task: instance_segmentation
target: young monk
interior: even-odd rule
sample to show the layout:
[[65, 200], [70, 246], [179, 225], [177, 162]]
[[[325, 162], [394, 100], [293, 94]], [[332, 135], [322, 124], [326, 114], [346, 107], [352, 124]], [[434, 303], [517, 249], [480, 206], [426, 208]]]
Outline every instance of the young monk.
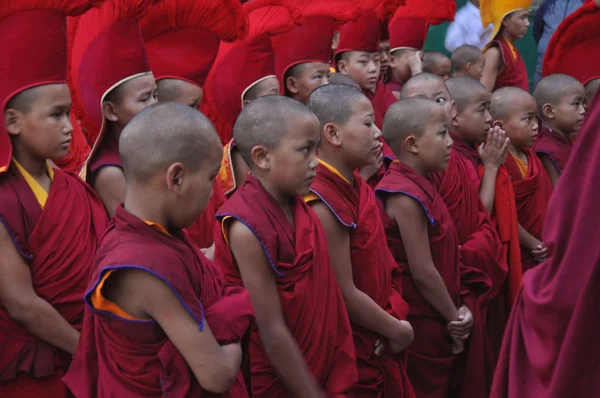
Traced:
[[374, 123], [374, 113], [370, 100], [354, 87], [331, 84], [319, 88], [311, 94], [306, 106], [318, 116], [321, 126], [321, 139], [319, 147], [319, 163], [315, 180], [311, 187], [311, 193], [305, 198], [320, 219], [327, 237], [331, 263], [341, 289], [352, 326], [357, 357], [358, 382], [352, 391], [352, 396], [387, 397], [413, 397], [414, 393], [406, 375], [405, 363], [394, 359], [414, 338], [412, 329], [405, 320], [408, 313], [408, 306], [402, 297], [399, 275], [400, 271], [385, 241], [385, 232], [379, 214], [379, 206], [371, 188], [355, 170], [375, 162], [381, 145], [381, 132]]
[[485, 64], [481, 81], [490, 92], [506, 86], [514, 86], [529, 92], [529, 84], [527, 70], [520, 54], [514, 43], [526, 35], [530, 24], [529, 19], [529, 10], [533, 0], [517, 0], [509, 2], [505, 0], [481, 0], [480, 5], [483, 27], [493, 23], [492, 41], [484, 48]]
[[[467, 288], [460, 297], [472, 310], [477, 323], [473, 331], [464, 371], [472, 380], [461, 384], [464, 396], [473, 397], [486, 397], [489, 393], [493, 372], [494, 359], [488, 339], [487, 322], [489, 304], [497, 295], [505, 280], [507, 271], [506, 262], [502, 255], [502, 246], [479, 195], [479, 180], [477, 171], [470, 162], [453, 150], [447, 168], [443, 171], [429, 174], [428, 178], [433, 182], [447, 207], [457, 230], [462, 261], [461, 266], [461, 282]], [[485, 105], [482, 113], [479, 107], [466, 107], [464, 101], [460, 101], [460, 109], [455, 101], [438, 101], [446, 111], [450, 125], [452, 138], [460, 139], [460, 134], [476, 134], [479, 141], [485, 134], [491, 123], [491, 118]], [[444, 98], [450, 98], [450, 94], [441, 77], [422, 74], [411, 79], [402, 91], [403, 99], [418, 96], [433, 100]], [[467, 122], [458, 124], [456, 120], [468, 118]], [[459, 138], [453, 133], [458, 128]], [[482, 101], [488, 101], [484, 95]]]
[[350, 325], [343, 298], [331, 267], [326, 237], [318, 218], [300, 197], [308, 194], [318, 166], [316, 152], [320, 137], [318, 120], [305, 106], [286, 97], [266, 96], [252, 101], [242, 112], [234, 128], [234, 138], [252, 173], [222, 208], [217, 216], [222, 226], [222, 233], [216, 234], [216, 259], [229, 283], [243, 285], [249, 290], [258, 326], [251, 331], [249, 353], [252, 397], [303, 396], [344, 397], [357, 381], [356, 358]]
[[200, 215], [210, 198], [212, 185], [220, 164], [222, 149], [218, 136], [207, 118], [197, 111], [179, 103], [164, 103], [151, 106], [132, 120], [121, 134], [119, 149], [127, 178], [125, 203], [118, 207], [94, 259], [94, 270], [85, 299], [87, 306], [82, 340], [65, 381], [76, 397], [129, 397], [200, 396], [203, 391], [223, 394], [228, 391], [231, 397], [248, 396], [239, 370], [241, 359], [240, 340], [249, 328], [252, 310], [247, 293], [243, 291], [225, 297], [220, 271], [197, 250], [183, 231]]
[[0, 40], [4, 55], [1, 61], [0, 91], [3, 119], [0, 130], [0, 397], [17, 397], [66, 398], [70, 394], [61, 379], [68, 368], [79, 341], [84, 309], [82, 298], [91, 272], [90, 263], [108, 221], [101, 202], [91, 188], [75, 175], [50, 166], [49, 159], [62, 157], [68, 154], [73, 128], [69, 116], [71, 101], [69, 89], [66, 83], [67, 66], [66, 49], [66, 16], [81, 13], [91, 7], [91, 2], [70, 0], [45, 2], [23, 1], [0, 7]]
[[423, 55], [422, 66], [423, 72], [431, 73], [435, 75], [440, 76], [443, 80], [447, 80], [451, 75], [452, 69], [452, 65], [450, 59], [444, 54], [440, 52], [432, 51], [425, 51]]
[[423, 98], [402, 99], [391, 106], [385, 118], [383, 130], [384, 139], [391, 145], [398, 160], [393, 162], [375, 191], [385, 207], [384, 220], [388, 244], [401, 270], [401, 282], [404, 298], [409, 306], [409, 320], [415, 331], [415, 340], [408, 350], [408, 374], [417, 397], [448, 397], [453, 383], [452, 372], [456, 359], [455, 355], [464, 351], [466, 342], [473, 326], [473, 317], [470, 310], [459, 303], [461, 287], [458, 237], [449, 212], [433, 185], [425, 176], [430, 173], [443, 170], [448, 163], [451, 153], [452, 140], [448, 134], [448, 118], [444, 109], [434, 102]]
[[476, 80], [481, 81], [483, 69], [485, 65], [485, 58], [481, 50], [477, 47], [466, 44], [457, 48], [451, 57], [453, 76], [457, 77], [462, 76], [470, 77]]
[[577, 134], [583, 122], [585, 115], [585, 106], [586, 96], [584, 86], [576, 79], [570, 76], [559, 74], [555, 74], [543, 78], [538, 84], [533, 94], [538, 106], [538, 112], [545, 124], [533, 146], [534, 152], [538, 155], [552, 182], [552, 186], [555, 186], [570, 156], [573, 146], [573, 139]]
[[541, 240], [541, 236], [549, 198], [552, 191], [551, 181], [539, 158], [530, 149], [538, 135], [537, 106], [535, 99], [528, 93], [518, 88], [512, 87], [507, 87], [493, 93], [490, 100], [490, 113], [495, 125], [503, 128], [510, 139], [508, 148], [509, 154], [506, 158], [505, 165], [513, 184], [517, 208], [521, 249], [521, 255], [523, 271], [528, 270], [548, 257], [548, 250], [546, 246]]
[[[88, 116], [82, 120], [82, 127], [93, 132], [92, 136], [97, 137], [82, 171], [82, 176], [94, 189], [103, 201], [109, 217], [113, 218], [117, 204], [124, 200], [126, 183], [118, 150], [119, 137], [123, 129], [132, 118], [147, 106], [157, 102], [157, 89], [154, 77], [151, 71], [137, 18], [144, 8], [129, 0], [108, 0], [97, 9], [93, 9], [78, 18], [73, 45], [71, 72], [75, 90], [75, 100], [80, 103]], [[111, 54], [120, 54], [116, 58]]]

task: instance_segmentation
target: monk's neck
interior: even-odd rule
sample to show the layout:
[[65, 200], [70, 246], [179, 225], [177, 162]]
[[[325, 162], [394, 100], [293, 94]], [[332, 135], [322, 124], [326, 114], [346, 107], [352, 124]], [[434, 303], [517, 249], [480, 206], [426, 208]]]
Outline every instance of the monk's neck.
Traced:
[[358, 167], [351, 165], [345, 164], [340, 157], [330, 153], [322, 148], [321, 148], [319, 152], [319, 159], [324, 162], [328, 164], [338, 171], [347, 181], [353, 182], [354, 170]]
[[293, 201], [294, 197], [281, 191], [281, 190], [274, 186], [268, 181], [264, 179], [259, 178], [255, 176], [259, 182], [269, 195], [273, 197], [273, 198], [282, 209], [286, 215], [291, 214], [293, 206]]
[[450, 132], [456, 146], [457, 143], [460, 146], [465, 146], [474, 149], [477, 143], [470, 142], [470, 141], [464, 138], [460, 131], [454, 130]]
[[566, 141], [569, 141], [570, 137], [570, 134], [567, 134], [562, 131], [554, 126], [550, 123], [545, 122], [545, 127], [550, 130], [557, 133], [558, 134]]
[[521, 159], [525, 157], [526, 157], [526, 155], [524, 151], [524, 148], [518, 148], [511, 144], [509, 144], [508, 151], [511, 154]]
[[118, 124], [113, 122], [109, 122], [106, 127], [107, 131], [106, 132], [108, 136], [112, 137], [118, 141], [122, 132], [124, 128], [119, 125]]
[[47, 174], [47, 159], [45, 159], [34, 156], [22, 148], [18, 145], [13, 145], [13, 157], [35, 180], [40, 181], [50, 178]]
[[169, 223], [168, 218], [164, 212], [164, 209], [162, 201], [156, 200], [157, 196], [146, 188], [133, 184], [129, 184], [127, 190], [124, 202], [124, 207], [128, 212], [142, 220], [157, 224], [168, 230], [169, 228]]
[[426, 169], [422, 164], [419, 158], [413, 155], [407, 154], [400, 154], [397, 160], [409, 166], [417, 172], [420, 176], [425, 176], [432, 171]]
[[507, 41], [512, 44], [519, 39], [516, 37], [510, 34], [507, 30], [503, 29], [502, 33], [500, 35], [501, 38]]

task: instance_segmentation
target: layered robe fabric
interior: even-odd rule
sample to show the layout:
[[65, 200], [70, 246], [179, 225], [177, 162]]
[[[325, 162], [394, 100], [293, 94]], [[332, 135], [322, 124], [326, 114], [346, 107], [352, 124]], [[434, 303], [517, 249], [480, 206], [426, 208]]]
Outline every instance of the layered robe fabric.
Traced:
[[[447, 328], [447, 322], [422, 296], [412, 278], [403, 241], [397, 224], [388, 217], [386, 213], [382, 212], [388, 245], [401, 270], [400, 282], [404, 298], [409, 306], [408, 320], [414, 328], [415, 339], [408, 349], [408, 374], [417, 397], [421, 398], [448, 397], [453, 386], [456, 359], [452, 352], [452, 341]], [[428, 232], [433, 262], [443, 281], [453, 302], [458, 307], [460, 303], [461, 284], [458, 236], [450, 215], [442, 199], [431, 182], [404, 163], [394, 161], [377, 187], [376, 194], [385, 203], [389, 195], [407, 195], [420, 203], [428, 221]]]
[[[547, 212], [548, 201], [552, 192], [552, 183], [544, 167], [540, 160], [531, 149], [527, 148], [523, 150], [527, 156], [529, 163], [526, 176], [524, 178], [512, 155], [508, 154], [506, 158], [505, 165], [512, 182], [515, 195], [518, 218], [519, 223], [523, 228], [537, 239], [541, 240], [543, 227]], [[528, 248], [521, 246], [521, 259], [524, 272], [536, 266], [537, 264]]]
[[385, 84], [386, 86], [390, 91], [400, 93], [402, 89], [403, 85], [404, 84], [400, 82], [394, 78], [392, 73], [390, 71], [390, 77], [389, 81]]
[[503, 38], [498, 37], [489, 43], [484, 51], [491, 47], [496, 47], [500, 50], [502, 59], [502, 66], [497, 76], [494, 91], [503, 87], [517, 87], [529, 92], [529, 82], [527, 70], [524, 62], [518, 50], [514, 45]]
[[102, 140], [100, 147], [89, 161], [87, 177], [88, 182], [92, 183], [96, 173], [100, 168], [110, 166], [118, 167], [123, 169], [123, 164], [119, 152], [119, 138], [110, 132], [107, 132], [106, 138]]
[[[0, 175], [0, 220], [11, 236], [16, 248], [28, 265], [31, 273], [33, 288], [37, 295], [50, 304], [75, 328], [81, 330], [84, 308], [82, 300], [91, 272], [91, 263], [97, 247], [108, 221], [102, 203], [90, 187], [74, 175], [55, 168], [53, 182], [43, 209], [26, 181], [15, 167], [11, 166], [5, 174]], [[69, 354], [38, 339], [10, 317], [5, 307], [0, 304], [0, 396], [13, 396], [17, 392], [25, 394], [34, 393], [36, 397], [64, 397], [64, 387], [59, 378], [68, 367], [71, 359]]]
[[191, 240], [198, 248], [203, 249], [210, 247], [214, 242], [214, 234], [215, 226], [217, 223], [215, 217], [221, 207], [227, 200], [221, 186], [220, 180], [216, 178], [213, 185], [213, 193], [205, 209], [201, 215], [187, 231]]
[[539, 156], [547, 156], [552, 162], [558, 171], [561, 175], [571, 154], [573, 147], [573, 140], [570, 138], [565, 138], [559, 133], [547, 128], [543, 128], [540, 133], [532, 149]]
[[[155, 320], [130, 320], [94, 308], [90, 297], [106, 272], [129, 268], [141, 269], [163, 280], [173, 291], [202, 330], [206, 321], [219, 344], [228, 344], [241, 341], [254, 319], [249, 296], [245, 290], [229, 291], [224, 287], [224, 281], [219, 270], [196, 249], [183, 231], [177, 230], [164, 233], [131, 214], [120, 205], [103, 238], [94, 260], [94, 270], [85, 299], [85, 320], [81, 340], [72, 364], [64, 380], [76, 397], [203, 397], [215, 395], [203, 391], [183, 357]], [[225, 396], [234, 398], [248, 396], [241, 370], [234, 385]]]
[[538, 397], [553, 398], [576, 397], [597, 397], [600, 389], [597, 331], [600, 326], [600, 315], [598, 311], [600, 275], [600, 247], [597, 243], [598, 220], [599, 216], [596, 198], [600, 195], [600, 136], [597, 129], [600, 124], [600, 94], [597, 94], [591, 104], [575, 145], [569, 165], [564, 171], [551, 198], [543, 237], [551, 252], [550, 258], [525, 274], [523, 278], [523, 285], [512, 311], [495, 376], [491, 398], [521, 398]]
[[[496, 356], [493, 351], [489, 336], [487, 320], [490, 303], [498, 294], [506, 279], [507, 266], [502, 254], [502, 246], [497, 233], [489, 218], [479, 195], [479, 180], [474, 167], [453, 150], [446, 171], [431, 174], [427, 177], [434, 183], [449, 211], [456, 228], [459, 240], [462, 263], [461, 272], [461, 282], [463, 286], [463, 300], [473, 312], [475, 323], [470, 339], [469, 350], [465, 358], [465, 375], [468, 375], [469, 382], [460, 383], [461, 395], [467, 397], [488, 397], [491, 384]], [[497, 326], [493, 321], [492, 326]]]
[[[316, 215], [301, 198], [293, 198], [295, 230], [290, 224], [282, 209], [256, 178], [249, 176], [247, 180], [224, 205], [217, 216], [226, 226], [229, 218], [241, 221], [253, 232], [263, 247], [276, 278], [283, 314], [290, 331], [295, 339], [310, 371], [329, 397], [344, 397], [357, 381], [356, 359], [351, 328], [342, 295], [329, 261], [329, 254], [325, 234]], [[276, 397], [289, 395], [279, 376], [269, 361], [258, 330], [255, 326], [251, 332], [249, 352], [252, 392], [253, 397]], [[243, 285], [240, 273], [223, 233], [215, 234], [215, 261], [222, 269], [228, 283]]]
[[[317, 176], [311, 187], [311, 191], [326, 204], [342, 225], [348, 228], [351, 248], [352, 273], [356, 288], [366, 294], [379, 306], [398, 319], [405, 320], [408, 314], [408, 306], [402, 297], [399, 275], [400, 271], [387, 245], [383, 226], [380, 215], [380, 205], [370, 187], [358, 173], [354, 173], [354, 180], [352, 184], [333, 172], [321, 163], [317, 169]], [[353, 323], [352, 328], [357, 358], [358, 382], [352, 391], [351, 396], [360, 397], [415, 397], [406, 373], [405, 354], [395, 358], [387, 351], [378, 358], [373, 355], [374, 345], [380, 335]]]

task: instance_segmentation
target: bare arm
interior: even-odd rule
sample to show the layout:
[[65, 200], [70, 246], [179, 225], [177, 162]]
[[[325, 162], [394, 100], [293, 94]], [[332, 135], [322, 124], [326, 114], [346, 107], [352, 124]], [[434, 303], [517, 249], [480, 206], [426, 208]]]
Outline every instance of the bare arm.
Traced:
[[538, 155], [551, 180], [553, 188], [554, 187], [556, 187], [556, 183], [557, 184], [560, 177], [560, 174], [558, 170], [550, 158], [550, 157], [544, 154], [540, 153], [538, 153]]
[[250, 295], [262, 341], [267, 354], [273, 366], [292, 395], [298, 397], [322, 397], [324, 394], [309, 370], [305, 360], [297, 344], [284, 319], [274, 273], [263, 249], [259, 241], [249, 229], [239, 221], [233, 221], [229, 229], [230, 247], [239, 267], [243, 282]]
[[408, 322], [399, 320], [390, 315], [367, 295], [355, 286], [353, 276], [352, 269], [350, 241], [348, 229], [339, 222], [335, 216], [323, 202], [316, 201], [310, 204], [323, 225], [327, 238], [330, 256], [330, 261], [343, 295], [347, 310], [351, 321], [393, 341], [403, 340], [405, 344], [400, 351], [410, 344], [414, 337], [412, 328]]
[[386, 209], [390, 216], [398, 225], [407, 255], [408, 263], [415, 285], [426, 301], [432, 305], [441, 315], [445, 320], [449, 322], [458, 320], [457, 309], [453, 302], [443, 281], [432, 260], [427, 227], [427, 218], [419, 203], [411, 197], [399, 194], [390, 196], [387, 200]]
[[75, 353], [80, 336], [79, 332], [68, 323], [52, 305], [38, 296], [34, 290], [29, 267], [18, 252], [7, 230], [0, 223], [0, 274], [0, 300], [6, 309], [10, 317], [36, 337], [71, 354]]
[[488, 91], [492, 92], [494, 89], [499, 71], [502, 64], [502, 59], [500, 50], [496, 47], [490, 47], [484, 54], [485, 59], [485, 63], [482, 74], [481, 83], [486, 87]]
[[123, 170], [115, 166], [107, 166], [101, 168], [98, 170], [94, 179], [93, 187], [100, 197], [105, 207], [110, 218], [113, 218], [116, 210], [117, 205], [124, 201], [126, 190], [126, 182]]

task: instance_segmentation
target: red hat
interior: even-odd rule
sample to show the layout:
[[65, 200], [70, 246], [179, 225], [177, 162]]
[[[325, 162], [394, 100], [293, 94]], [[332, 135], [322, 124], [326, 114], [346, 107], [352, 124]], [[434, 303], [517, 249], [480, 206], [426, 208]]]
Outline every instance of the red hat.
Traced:
[[255, 0], [244, 5], [249, 21], [249, 36], [246, 40], [237, 42], [219, 52], [219, 58], [214, 67], [208, 87], [207, 98], [220, 119], [225, 125], [219, 131], [222, 141], [227, 142], [231, 139], [233, 126], [242, 109], [242, 99], [245, 93], [253, 86], [266, 78], [275, 76], [275, 67], [271, 36], [283, 33], [293, 28], [300, 19], [300, 10], [294, 1], [287, 0]]
[[246, 18], [239, 0], [161, 0], [151, 7], [140, 23], [152, 69], [157, 81], [161, 79], [172, 78], [184, 80], [202, 87], [216, 57], [221, 40], [232, 41], [243, 37], [246, 29]]
[[357, 18], [359, 9], [351, 0], [305, 0], [302, 5], [303, 11], [303, 24], [296, 27], [285, 33], [273, 38], [273, 44], [275, 56], [275, 67], [276, 75], [283, 90], [284, 84], [284, 77], [289, 68], [305, 62], [319, 62], [326, 63], [330, 62], [332, 40], [335, 29], [340, 25], [346, 22]]
[[543, 62], [543, 76], [559, 73], [570, 75], [580, 80], [584, 85], [590, 81], [600, 77], [600, 21], [600, 8], [599, 10], [592, 1], [586, 3], [563, 20], [553, 35], [548, 45]]
[[453, 21], [456, 11], [456, 4], [455, 0], [407, 0], [406, 5], [398, 8], [388, 25], [391, 51], [398, 50], [404, 48], [410, 48], [420, 50], [424, 46], [430, 24], [439, 24], [445, 21]]
[[[2, 102], [3, 114], [9, 101], [18, 94], [30, 88], [48, 84], [67, 83], [67, 38], [66, 15], [80, 15], [92, 6], [92, 0], [31, 0], [9, 1], [4, 0], [0, 6], [0, 46], [3, 52], [0, 62], [0, 98]], [[0, 126], [0, 174], [9, 168], [12, 156], [12, 144], [3, 122]]]
[[[131, 79], [151, 73], [144, 42], [137, 19], [148, 9], [151, 0], [109, 0], [98, 9], [94, 9], [78, 18], [72, 52], [71, 71], [75, 92], [74, 102], [80, 102], [88, 117], [81, 120], [81, 125], [87, 132], [96, 138], [86, 165], [95, 154], [104, 138], [105, 122], [101, 106], [106, 96], [115, 88]], [[85, 165], [81, 177], [86, 175]]]

